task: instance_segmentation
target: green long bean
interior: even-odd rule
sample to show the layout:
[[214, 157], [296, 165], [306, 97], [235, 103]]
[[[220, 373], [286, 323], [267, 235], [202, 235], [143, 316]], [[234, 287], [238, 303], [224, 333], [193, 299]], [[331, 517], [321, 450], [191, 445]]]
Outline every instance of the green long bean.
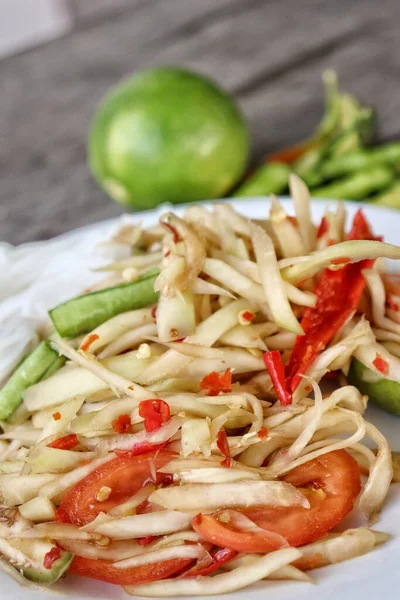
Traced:
[[321, 187], [311, 190], [314, 197], [338, 199], [358, 200], [362, 200], [371, 194], [379, 192], [390, 185], [395, 179], [395, 173], [393, 169], [384, 165], [380, 165], [373, 168], [361, 171]]
[[271, 193], [278, 194], [286, 190], [291, 169], [284, 163], [274, 162], [261, 165], [233, 194], [236, 197], [261, 196], [271, 194]]
[[62, 337], [73, 338], [88, 332], [107, 320], [123, 312], [144, 307], [156, 302], [158, 295], [154, 290], [154, 283], [159, 273], [156, 268], [132, 283], [122, 284], [79, 296], [57, 306], [48, 312], [57, 331]]
[[325, 179], [335, 178], [358, 171], [366, 169], [370, 169], [379, 165], [395, 165], [400, 164], [400, 143], [395, 142], [368, 149], [361, 149], [338, 156], [324, 162], [320, 168], [321, 176]]

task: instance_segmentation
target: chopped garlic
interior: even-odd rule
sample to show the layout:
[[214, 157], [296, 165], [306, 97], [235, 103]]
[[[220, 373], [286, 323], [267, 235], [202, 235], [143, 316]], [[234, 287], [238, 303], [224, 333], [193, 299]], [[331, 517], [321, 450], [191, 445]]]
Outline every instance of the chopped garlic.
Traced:
[[148, 343], [142, 343], [139, 347], [136, 356], [139, 359], [146, 359], [151, 357], [151, 349]]
[[122, 273], [122, 276], [125, 281], [130, 282], [136, 281], [139, 277], [139, 273], [137, 269], [134, 267], [129, 267], [125, 269], [124, 269]]

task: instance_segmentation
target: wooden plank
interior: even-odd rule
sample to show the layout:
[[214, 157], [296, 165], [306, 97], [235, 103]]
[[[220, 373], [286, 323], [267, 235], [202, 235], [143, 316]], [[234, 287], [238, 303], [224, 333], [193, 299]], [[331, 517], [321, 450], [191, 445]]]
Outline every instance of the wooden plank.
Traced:
[[115, 10], [85, 15], [75, 31], [61, 39], [0, 63], [0, 181], [0, 239], [16, 242], [48, 237], [77, 226], [121, 213], [121, 209], [106, 198], [93, 182], [85, 163], [86, 132], [97, 103], [106, 90], [122, 77], [137, 69], [159, 64], [174, 63], [196, 69], [217, 79], [236, 96], [250, 121], [254, 143], [254, 160], [258, 160], [268, 151], [308, 135], [319, 119], [322, 109], [321, 71], [329, 67], [337, 68], [342, 86], [378, 108], [380, 139], [400, 138], [400, 115], [397, 107], [400, 90], [397, 22], [400, 17], [400, 3], [396, 0], [377, 3], [370, 0], [335, 1], [299, 0], [204, 0], [194, 2], [186, 0], [135, 0], [130, 3], [119, 0]]

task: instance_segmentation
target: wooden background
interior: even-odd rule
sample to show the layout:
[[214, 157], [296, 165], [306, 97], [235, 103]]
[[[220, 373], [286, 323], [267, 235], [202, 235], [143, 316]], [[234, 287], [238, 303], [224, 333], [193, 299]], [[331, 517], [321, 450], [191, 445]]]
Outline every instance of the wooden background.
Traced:
[[354, 93], [364, 102], [376, 105], [379, 116], [379, 139], [400, 139], [400, 0], [70, 0], [75, 20], [74, 30], [62, 38], [0, 61], [0, 239], [14, 243], [47, 238], [75, 227], [119, 214], [121, 209], [107, 198], [95, 185], [86, 166], [85, 144], [88, 125], [97, 103], [106, 90], [121, 78], [138, 69], [160, 64], [179, 64], [196, 69], [219, 80], [239, 101], [250, 122], [253, 136], [253, 162], [272, 149], [300, 139], [309, 133], [319, 120], [322, 109], [321, 71], [330, 66], [338, 71], [342, 87]]

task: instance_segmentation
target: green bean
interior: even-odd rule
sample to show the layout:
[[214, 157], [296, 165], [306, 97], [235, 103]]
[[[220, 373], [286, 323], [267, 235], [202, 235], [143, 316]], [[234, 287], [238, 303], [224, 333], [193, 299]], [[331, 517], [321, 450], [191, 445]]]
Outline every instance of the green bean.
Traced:
[[384, 165], [380, 165], [373, 168], [357, 172], [347, 177], [343, 178], [324, 186], [312, 190], [312, 196], [323, 198], [357, 200], [361, 200], [371, 194], [382, 190], [393, 182], [395, 178], [395, 174], [394, 170]]
[[350, 94], [346, 93], [341, 93], [340, 98], [340, 110], [341, 114], [340, 123], [340, 128], [343, 133], [357, 133], [357, 138], [350, 139], [339, 142], [338, 148], [334, 151], [339, 155], [345, 149], [350, 150], [354, 150], [360, 147], [365, 143], [369, 141], [372, 136], [375, 119], [375, 113], [374, 108], [362, 106], [356, 98]]
[[364, 169], [369, 169], [381, 164], [395, 165], [400, 163], [400, 143], [396, 142], [369, 149], [362, 149], [336, 157], [326, 161], [321, 167], [321, 175], [326, 179], [338, 177]]
[[50, 344], [46, 341], [42, 341], [19, 365], [14, 371], [4, 386], [0, 391], [0, 419], [5, 420], [12, 414], [22, 401], [23, 393], [27, 388], [41, 380], [51, 368], [53, 373], [58, 368], [65, 362], [65, 359], [60, 361], [60, 358], [57, 352], [51, 348]]
[[276, 162], [272, 162], [261, 165], [233, 194], [236, 197], [261, 196], [271, 194], [271, 193], [278, 194], [286, 190], [288, 183], [289, 176], [291, 171], [289, 166], [283, 163]]
[[159, 269], [154, 269], [144, 274], [136, 281], [107, 288], [73, 298], [49, 311], [50, 316], [57, 331], [63, 337], [74, 338], [82, 334], [87, 333], [107, 320], [123, 312], [148, 306], [157, 301], [159, 295], [154, 290], [154, 283], [159, 273]]

